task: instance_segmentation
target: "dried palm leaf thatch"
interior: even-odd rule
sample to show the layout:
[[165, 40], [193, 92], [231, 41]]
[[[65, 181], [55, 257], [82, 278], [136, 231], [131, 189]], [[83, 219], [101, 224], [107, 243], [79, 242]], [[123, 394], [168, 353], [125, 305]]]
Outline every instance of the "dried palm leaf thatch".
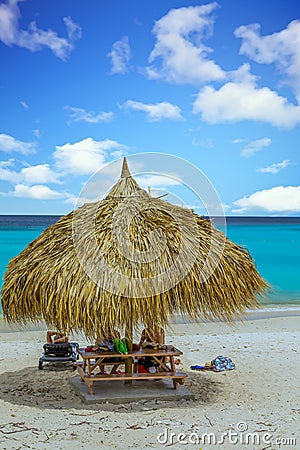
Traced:
[[10, 262], [4, 277], [2, 292], [2, 304], [4, 315], [8, 322], [18, 322], [22, 324], [43, 319], [50, 326], [65, 331], [81, 331], [93, 339], [100, 330], [109, 333], [115, 328], [128, 328], [140, 324], [154, 324], [164, 327], [178, 313], [195, 320], [217, 318], [223, 320], [229, 320], [244, 313], [247, 309], [259, 306], [258, 296], [263, 294], [268, 285], [260, 276], [248, 251], [229, 240], [206, 219], [195, 214], [191, 210], [173, 205], [163, 200], [154, 198], [140, 188], [129, 172], [125, 158], [121, 177], [103, 201], [87, 204], [63, 217], [47, 229]]

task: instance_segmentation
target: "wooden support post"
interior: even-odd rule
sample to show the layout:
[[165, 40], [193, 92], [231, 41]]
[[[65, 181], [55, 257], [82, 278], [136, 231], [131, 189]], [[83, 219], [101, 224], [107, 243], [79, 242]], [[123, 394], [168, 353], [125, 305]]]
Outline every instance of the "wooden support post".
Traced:
[[[132, 346], [133, 332], [132, 321], [131, 321], [129, 326], [127, 328], [126, 326], [125, 335], [127, 348], [129, 353], [132, 352]], [[125, 363], [125, 370], [126, 374], [132, 374], [132, 367], [133, 363], [132, 358], [126, 358]], [[128, 379], [130, 380], [125, 380], [125, 384], [132, 384], [132, 380]], [[131, 306], [130, 304], [129, 310], [131, 311]], [[130, 298], [129, 300], [128, 298], [129, 302], [131, 302]]]

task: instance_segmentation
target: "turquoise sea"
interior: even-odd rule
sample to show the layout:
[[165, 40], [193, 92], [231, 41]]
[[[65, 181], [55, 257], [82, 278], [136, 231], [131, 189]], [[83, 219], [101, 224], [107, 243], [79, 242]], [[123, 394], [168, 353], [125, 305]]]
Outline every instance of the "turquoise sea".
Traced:
[[[248, 248], [260, 273], [269, 283], [273, 287], [269, 294], [262, 300], [266, 305], [270, 304], [282, 306], [300, 305], [300, 217], [227, 217], [227, 236], [233, 241]], [[0, 216], [0, 289], [5, 270], [10, 259], [18, 254], [47, 227], [58, 220], [58, 216], [6, 216]]]
[[262, 300], [263, 303], [283, 305], [288, 304], [295, 304], [300, 305], [300, 217], [233, 217], [227, 218], [227, 237], [239, 245], [245, 245], [254, 259], [257, 268], [261, 275], [268, 281], [272, 288], [265, 299]]

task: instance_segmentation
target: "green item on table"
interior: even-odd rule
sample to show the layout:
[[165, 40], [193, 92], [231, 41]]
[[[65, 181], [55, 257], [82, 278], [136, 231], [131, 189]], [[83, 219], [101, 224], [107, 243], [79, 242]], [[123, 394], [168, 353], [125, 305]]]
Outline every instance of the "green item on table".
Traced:
[[121, 339], [115, 338], [114, 340], [113, 338], [114, 346], [116, 351], [123, 354], [127, 354], [128, 352], [128, 351], [125, 338]]

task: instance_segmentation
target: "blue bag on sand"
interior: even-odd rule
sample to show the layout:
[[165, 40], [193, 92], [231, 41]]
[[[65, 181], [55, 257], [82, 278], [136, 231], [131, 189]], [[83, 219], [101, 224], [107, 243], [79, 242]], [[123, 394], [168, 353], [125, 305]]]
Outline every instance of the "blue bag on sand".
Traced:
[[192, 370], [199, 370], [197, 371], [202, 370], [204, 369], [204, 366], [198, 365], [194, 365], [190, 367]]

